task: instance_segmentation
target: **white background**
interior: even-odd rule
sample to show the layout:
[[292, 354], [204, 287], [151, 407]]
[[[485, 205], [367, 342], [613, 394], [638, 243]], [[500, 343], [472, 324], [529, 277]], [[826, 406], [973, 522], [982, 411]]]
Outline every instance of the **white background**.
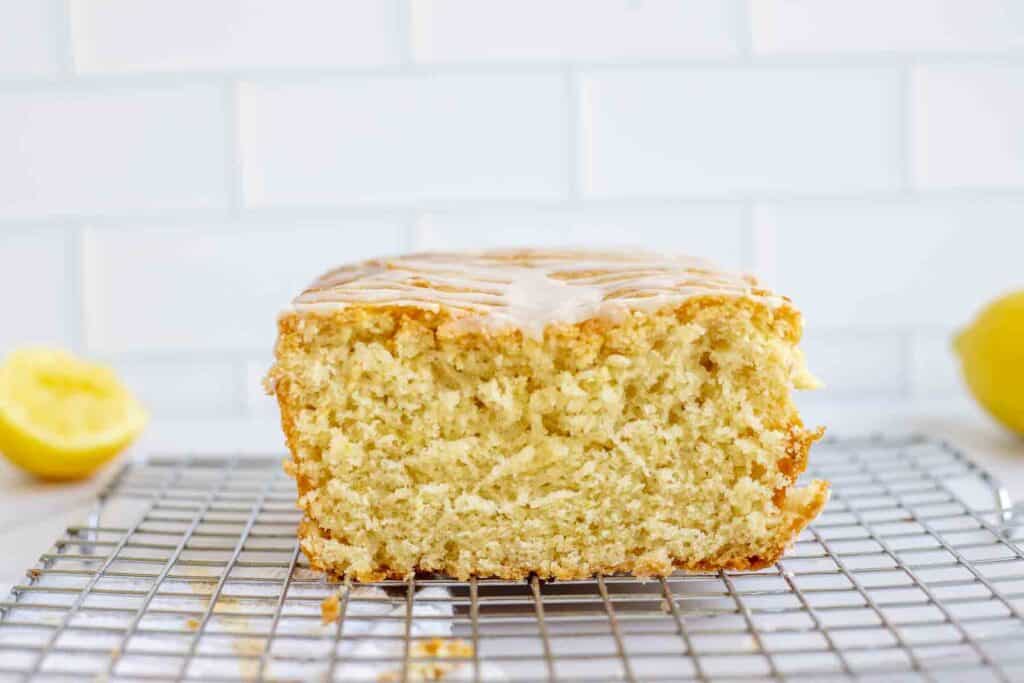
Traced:
[[687, 252], [758, 273], [803, 307], [808, 321], [806, 350], [830, 397], [912, 399], [961, 393], [948, 339], [984, 302], [1009, 288], [1024, 286], [1024, 2], [1012, 0], [706, 0], [394, 0], [300, 1], [0, 0], [0, 352], [29, 343], [60, 344], [114, 364], [159, 418], [269, 418], [273, 409], [258, 387], [274, 336], [274, 315], [314, 274], [338, 262], [413, 249], [525, 244], [636, 245]]

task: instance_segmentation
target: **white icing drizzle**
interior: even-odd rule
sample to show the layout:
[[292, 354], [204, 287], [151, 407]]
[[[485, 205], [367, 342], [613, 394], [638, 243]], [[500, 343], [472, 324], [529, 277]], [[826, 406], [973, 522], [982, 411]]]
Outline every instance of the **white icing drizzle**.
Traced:
[[547, 325], [554, 323], [575, 323], [592, 318], [617, 318], [632, 310], [652, 311], [675, 305], [695, 296], [725, 296], [753, 298], [775, 308], [789, 300], [763, 289], [752, 276], [726, 272], [701, 259], [628, 250], [618, 253], [582, 250], [520, 250], [426, 253], [371, 260], [337, 268], [319, 278], [292, 302], [289, 312], [328, 312], [350, 306], [408, 306], [433, 311], [446, 310], [453, 319], [447, 324], [456, 329], [494, 330], [513, 328], [538, 339]]

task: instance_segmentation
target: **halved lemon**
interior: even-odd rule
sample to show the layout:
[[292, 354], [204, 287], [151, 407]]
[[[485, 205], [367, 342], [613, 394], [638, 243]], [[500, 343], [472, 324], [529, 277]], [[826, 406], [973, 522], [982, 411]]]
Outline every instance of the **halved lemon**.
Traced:
[[110, 368], [82, 360], [63, 350], [36, 348], [11, 352], [0, 366], [0, 453], [25, 470], [45, 478], [66, 479], [85, 477], [123, 450], [139, 435], [147, 420], [147, 413]]

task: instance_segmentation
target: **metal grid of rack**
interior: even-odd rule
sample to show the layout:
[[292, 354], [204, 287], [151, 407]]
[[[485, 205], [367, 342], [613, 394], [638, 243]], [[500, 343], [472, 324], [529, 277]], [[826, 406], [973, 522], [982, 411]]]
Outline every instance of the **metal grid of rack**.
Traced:
[[[825, 441], [815, 449], [809, 475], [833, 481], [833, 497], [827, 509], [777, 566], [751, 573], [680, 574], [645, 582], [617, 575], [565, 582], [476, 580], [467, 583], [429, 576], [365, 585], [330, 583], [309, 567], [295, 543], [296, 510], [292, 482], [280, 473], [279, 460], [230, 457], [157, 457], [127, 466], [107, 489], [88, 524], [68, 529], [0, 606], [0, 680], [64, 680], [88, 677], [112, 680], [420, 680], [426, 675], [468, 681], [845, 680], [877, 677], [892, 680], [1024, 680], [1024, 552], [1018, 544], [1021, 527], [1003, 490], [956, 449], [928, 438], [879, 438]], [[460, 655], [436, 659], [427, 644], [464, 642]], [[339, 619], [322, 624], [321, 601], [337, 594]]]

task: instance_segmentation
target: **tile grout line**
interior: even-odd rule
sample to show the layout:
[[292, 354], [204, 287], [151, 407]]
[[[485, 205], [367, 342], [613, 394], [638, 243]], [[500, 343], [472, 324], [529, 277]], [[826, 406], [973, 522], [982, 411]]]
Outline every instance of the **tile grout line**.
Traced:
[[232, 370], [235, 386], [234, 411], [239, 418], [255, 418], [256, 416], [250, 405], [249, 389], [248, 384], [248, 366], [250, 361], [242, 355], [237, 355], [232, 362]]
[[58, 27], [58, 41], [56, 46], [58, 61], [60, 66], [59, 71], [60, 76], [69, 79], [74, 77], [76, 70], [74, 56], [74, 49], [73, 30], [71, 14], [71, 0], [56, 0], [59, 7], [58, 14], [60, 23]]
[[134, 212], [118, 213], [85, 213], [0, 217], [0, 229], [23, 230], [50, 227], [67, 227], [87, 222], [98, 228], [134, 228], [141, 224], [150, 225], [189, 226], [199, 222], [215, 224], [227, 230], [239, 222], [250, 228], [278, 229], [284, 223], [299, 221], [313, 223], [352, 219], [387, 220], [413, 212], [468, 213], [511, 210], [556, 211], [580, 208], [596, 210], [618, 210], [685, 209], [714, 206], [721, 207], [735, 206], [742, 203], [792, 205], [826, 205], [836, 203], [866, 204], [890, 206], [1008, 200], [1016, 201], [1024, 199], [1024, 189], [992, 186], [983, 188], [970, 187], [906, 192], [901, 189], [889, 191], [811, 193], [777, 192], [733, 194], [623, 196], [582, 198], [576, 202], [568, 202], [564, 199], [516, 198], [458, 198], [383, 204], [357, 203], [290, 206], [243, 207], [239, 217], [234, 217], [223, 208], [172, 209], [159, 213]]
[[913, 166], [914, 162], [913, 125], [912, 118], [914, 114], [913, 99], [913, 72], [914, 66], [910, 65], [900, 69], [899, 76], [899, 121], [898, 128], [899, 132], [900, 178], [900, 183], [904, 191], [909, 195], [914, 194], [915, 187]]
[[914, 360], [915, 355], [914, 346], [915, 330], [911, 328], [904, 331], [900, 336], [900, 362], [903, 374], [898, 393], [904, 398], [910, 399], [914, 398], [915, 389], [914, 370], [915, 365]]
[[581, 124], [582, 100], [581, 75], [571, 68], [567, 68], [563, 75], [565, 83], [567, 115], [566, 124], [566, 146], [567, 199], [570, 204], [578, 204], [582, 197], [581, 180], [583, 161], [581, 156], [583, 128]]
[[757, 250], [758, 250], [755, 232], [756, 228], [754, 220], [754, 201], [745, 198], [740, 204], [740, 266], [743, 271], [750, 273], [755, 273], [758, 266]]
[[584, 200], [585, 192], [592, 187], [591, 166], [592, 155], [589, 134], [593, 123], [589, 116], [593, 109], [588, 96], [589, 91], [586, 81], [586, 72], [578, 69], [574, 91], [576, 102], [575, 122], [576, 130], [576, 137], [573, 154], [576, 172], [577, 200], [578, 208], [586, 208], [588, 202]]
[[757, 221], [756, 215], [759, 204], [765, 203], [750, 199], [750, 214], [748, 224], [750, 243], [751, 272], [771, 288], [777, 286], [776, 258], [777, 228], [769, 213], [769, 221]]
[[413, 41], [412, 16], [413, 12], [411, 4], [412, 0], [398, 0], [396, 8], [396, 20], [397, 42], [399, 57], [399, 68], [403, 71], [412, 71], [415, 63], [415, 51]]
[[229, 221], [236, 222], [240, 221], [244, 202], [243, 191], [243, 174], [240, 133], [241, 132], [240, 121], [239, 82], [235, 80], [227, 80], [223, 85], [224, 124], [225, 186]]
[[402, 228], [401, 232], [402, 248], [404, 252], [414, 251], [419, 249], [420, 235], [420, 225], [424, 212], [412, 210], [407, 212], [400, 220]]
[[432, 63], [415, 62], [408, 14], [400, 11], [398, 20], [400, 60], [398, 64], [292, 67], [258, 67], [240, 68], [78, 72], [74, 70], [73, 51], [70, 47], [70, 20], [61, 21], [62, 31], [67, 37], [57, 49], [63, 67], [56, 76], [12, 77], [0, 76], [0, 92], [30, 91], [74, 87], [78, 89], [124, 87], [158, 88], [181, 83], [221, 83], [226, 80], [282, 83], [313, 83], [327, 79], [393, 78], [413, 75], [419, 77], [467, 74], [499, 78], [511, 74], [552, 74], [570, 68], [580, 71], [661, 71], [724, 70], [755, 71], [775, 69], [798, 70], [856, 70], [886, 68], [904, 70], [913, 65], [1017, 66], [1024, 64], [1024, 50], [983, 53], [961, 52], [940, 52], [917, 54], [837, 54], [753, 55], [747, 20], [741, 15], [736, 19], [737, 46], [741, 56], [603, 60], [475, 61]]
[[745, 0], [734, 0], [738, 6], [736, 14], [734, 29], [736, 32], [736, 44], [741, 64], [748, 65], [753, 63], [753, 38], [751, 24], [751, 14], [750, 3]]

